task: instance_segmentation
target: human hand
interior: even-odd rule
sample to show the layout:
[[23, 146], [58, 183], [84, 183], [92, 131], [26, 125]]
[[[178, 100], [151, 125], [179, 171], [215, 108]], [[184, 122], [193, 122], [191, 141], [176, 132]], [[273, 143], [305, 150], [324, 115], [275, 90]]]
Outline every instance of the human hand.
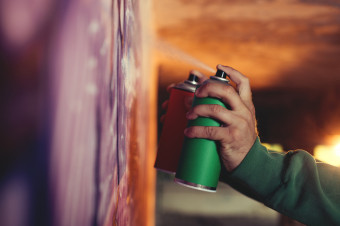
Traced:
[[231, 111], [219, 105], [198, 105], [192, 108], [187, 114], [187, 119], [192, 120], [200, 116], [203, 117], [210, 117], [222, 122], [222, 127], [216, 127], [194, 126], [187, 128], [184, 133], [188, 138], [202, 138], [219, 141], [220, 145], [220, 156], [223, 164], [229, 172], [233, 170], [242, 162], [254, 143], [257, 136], [255, 113], [255, 109], [252, 100], [252, 95], [248, 78], [239, 72], [232, 68], [227, 66], [217, 65], [217, 68], [225, 72], [236, 85], [236, 90], [231, 86], [219, 83], [206, 83], [196, 90], [195, 95], [200, 98], [209, 97], [219, 98], [222, 102], [231, 107]]

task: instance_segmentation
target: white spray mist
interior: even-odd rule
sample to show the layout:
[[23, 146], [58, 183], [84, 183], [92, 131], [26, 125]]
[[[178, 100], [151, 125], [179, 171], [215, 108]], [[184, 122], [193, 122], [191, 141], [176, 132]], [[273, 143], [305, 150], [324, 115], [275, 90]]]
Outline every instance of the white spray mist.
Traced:
[[168, 43], [158, 39], [153, 39], [153, 40], [152, 44], [154, 48], [169, 57], [180, 61], [185, 61], [190, 64], [215, 74], [215, 69], [212, 68], [199, 60], [179, 49]]

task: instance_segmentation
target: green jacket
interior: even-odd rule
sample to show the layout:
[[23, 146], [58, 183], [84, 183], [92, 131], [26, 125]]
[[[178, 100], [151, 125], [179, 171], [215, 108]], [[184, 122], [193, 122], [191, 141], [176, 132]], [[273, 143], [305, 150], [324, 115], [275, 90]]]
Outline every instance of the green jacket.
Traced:
[[308, 225], [318, 225], [322, 226], [331, 225], [340, 225], [340, 168], [335, 167], [315, 160], [309, 153], [301, 150], [292, 151], [284, 153], [269, 151], [260, 142], [258, 138], [248, 154], [239, 166], [232, 173], [223, 172], [222, 179], [234, 188], [244, 194], [289, 217]]

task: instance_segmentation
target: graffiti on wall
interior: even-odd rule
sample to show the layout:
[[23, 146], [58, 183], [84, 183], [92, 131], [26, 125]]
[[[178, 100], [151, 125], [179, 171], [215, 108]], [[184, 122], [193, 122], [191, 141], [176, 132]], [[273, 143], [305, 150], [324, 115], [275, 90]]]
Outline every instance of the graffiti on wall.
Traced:
[[[44, 87], [35, 92], [33, 87], [28, 87], [26, 93], [36, 93], [32, 100], [37, 102], [35, 111], [38, 126], [32, 126], [30, 131], [38, 134], [31, 139], [34, 144], [31, 153], [31, 159], [22, 160], [28, 169], [34, 165], [37, 170], [19, 175], [19, 182], [25, 184], [19, 192], [24, 193], [23, 198], [18, 200], [18, 205], [0, 215], [0, 221], [11, 222], [15, 217], [5, 217], [5, 213], [16, 210], [18, 206], [26, 206], [20, 213], [31, 220], [21, 220], [22, 225], [101, 225], [132, 225], [137, 222], [141, 225], [151, 224], [153, 194], [152, 187], [154, 175], [148, 171], [152, 163], [148, 160], [153, 158], [153, 134], [152, 118], [155, 108], [152, 102], [152, 76], [145, 76], [146, 51], [143, 45], [142, 15], [146, 9], [140, 1], [127, 0], [51, 1], [39, 0], [32, 1], [32, 8], [39, 6], [40, 11], [32, 10], [24, 15], [31, 20], [32, 31], [24, 37], [23, 33], [4, 26], [2, 36], [6, 54], [22, 55], [23, 51], [27, 55], [24, 59], [12, 58], [12, 67], [7, 67], [9, 72], [18, 73], [16, 67], [29, 60], [34, 53], [40, 56], [32, 63], [25, 63], [31, 68], [32, 80]], [[24, 12], [25, 1], [10, 1], [3, 0], [1, 5], [11, 9]], [[5, 188], [12, 180], [5, 180], [2, 184], [0, 194], [4, 194]], [[37, 194], [36, 184], [41, 184], [40, 189], [44, 193]], [[9, 79], [14, 91], [18, 83]], [[23, 109], [30, 111], [33, 105], [25, 105]], [[13, 158], [13, 164], [23, 165], [17, 159]], [[10, 169], [5, 169], [3, 175], [10, 175]], [[40, 212], [45, 216], [43, 220], [38, 216]], [[25, 76], [25, 72], [21, 72], [20, 80]], [[36, 211], [26, 211], [33, 206]], [[19, 167], [19, 171], [25, 171], [26, 168]], [[1, 210], [5, 204], [0, 203]]]

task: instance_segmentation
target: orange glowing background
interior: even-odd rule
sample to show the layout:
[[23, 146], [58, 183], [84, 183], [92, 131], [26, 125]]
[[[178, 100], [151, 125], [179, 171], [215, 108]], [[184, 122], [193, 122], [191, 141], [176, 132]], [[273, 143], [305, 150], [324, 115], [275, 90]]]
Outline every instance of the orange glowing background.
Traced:
[[276, 0], [272, 1], [264, 0], [255, 1], [217, 0], [196, 0], [192, 1], [180, 0], [153, 1], [156, 31], [156, 40], [154, 44], [157, 53], [159, 82], [159, 104], [167, 98], [165, 87], [172, 83], [184, 80], [191, 69], [197, 69], [208, 75], [214, 74], [216, 64], [220, 63], [234, 67], [250, 78], [257, 115], [260, 134], [264, 142], [281, 144], [285, 150], [303, 148], [312, 153], [316, 145], [322, 144], [327, 134], [332, 134], [340, 133], [340, 123], [336, 113], [340, 113], [340, 107], [336, 100], [340, 97], [340, 65], [338, 61], [340, 54], [340, 9], [335, 1], [306, 1], [296, 0], [286, 1]]
[[[281, 151], [304, 149], [324, 161], [333, 164], [323, 157], [335, 159], [336, 152], [336, 143], [327, 142], [329, 134], [340, 134], [340, 105], [338, 101], [340, 97], [340, 11], [339, 2], [335, 0], [322, 1], [318, 0], [247, 0], [243, 1], [231, 0], [163, 0], [153, 2], [156, 30], [156, 40], [153, 44], [156, 50], [156, 57], [158, 61], [158, 105], [168, 98], [168, 94], [165, 90], [170, 83], [175, 83], [186, 79], [190, 70], [195, 69], [202, 71], [207, 75], [213, 74], [216, 64], [224, 64], [234, 67], [250, 78], [260, 138], [269, 148]], [[284, 218], [280, 219], [282, 225], [292, 225], [291, 221]], [[163, 212], [157, 212], [161, 220], [167, 214]], [[167, 196], [159, 192], [158, 200]], [[159, 117], [165, 112], [159, 107]]]
[[328, 141], [327, 144], [321, 145], [316, 146], [314, 150], [314, 154], [315, 158], [322, 161], [335, 166], [340, 166], [340, 135], [332, 135], [334, 136], [329, 136], [327, 140]]
[[[291, 1], [265, 1], [205, 0], [183, 1], [165, 0], [161, 1], [154, 1], [154, 8], [158, 38], [189, 54], [213, 68], [218, 63], [229, 65], [235, 67], [250, 77], [253, 88], [266, 88], [275, 86], [284, 87], [290, 86], [301, 87], [308, 87], [323, 84], [328, 84], [339, 76], [340, 67], [337, 63], [340, 51], [339, 40], [340, 30], [339, 21], [340, 9], [329, 3], [324, 3], [320, 1], [308, 2], [295, 0]], [[175, 59], [171, 56], [161, 61], [162, 72], [167, 75], [171, 74], [172, 80], [180, 80], [184, 78], [187, 72], [194, 65], [189, 65], [185, 58]], [[171, 78], [161, 78], [161, 82], [167, 83]]]

